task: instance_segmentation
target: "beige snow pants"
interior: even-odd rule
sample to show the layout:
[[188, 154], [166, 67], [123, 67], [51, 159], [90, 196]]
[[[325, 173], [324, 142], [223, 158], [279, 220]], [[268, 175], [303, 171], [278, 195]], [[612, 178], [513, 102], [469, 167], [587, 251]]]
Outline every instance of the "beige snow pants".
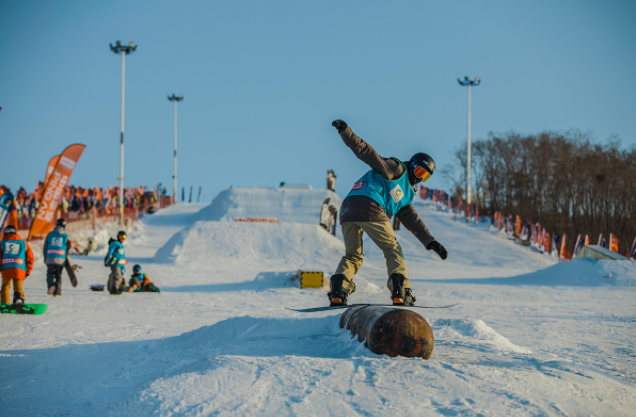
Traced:
[[395, 273], [402, 274], [405, 278], [403, 285], [404, 288], [411, 288], [410, 282], [407, 277], [407, 270], [401, 247], [398, 243], [390, 222], [346, 222], [341, 224], [341, 226], [346, 253], [342, 258], [335, 273], [345, 275], [346, 279], [343, 282], [343, 290], [350, 294], [354, 288], [353, 281], [354, 276], [360, 268], [363, 262], [363, 233], [366, 233], [369, 237], [382, 251], [386, 260], [388, 277], [387, 286], [392, 292], [392, 283], [390, 276]]

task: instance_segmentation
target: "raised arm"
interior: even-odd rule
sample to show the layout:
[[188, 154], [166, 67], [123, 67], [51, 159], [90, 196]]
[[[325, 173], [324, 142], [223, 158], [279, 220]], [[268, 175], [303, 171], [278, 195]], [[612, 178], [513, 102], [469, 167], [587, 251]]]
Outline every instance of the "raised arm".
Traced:
[[393, 180], [402, 175], [403, 169], [401, 165], [396, 161], [392, 159], [386, 159], [380, 156], [374, 148], [354, 133], [350, 127], [342, 120], [336, 120], [331, 124], [338, 129], [338, 131], [344, 143], [352, 150], [356, 157], [365, 163], [388, 179]]

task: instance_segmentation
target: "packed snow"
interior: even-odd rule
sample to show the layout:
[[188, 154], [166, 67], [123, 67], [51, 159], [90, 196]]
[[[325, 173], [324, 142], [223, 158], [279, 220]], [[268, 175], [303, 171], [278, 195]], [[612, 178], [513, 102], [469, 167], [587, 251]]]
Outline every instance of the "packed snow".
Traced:
[[[342, 311], [304, 314], [283, 309], [322, 306], [328, 302], [324, 289], [300, 289], [292, 277], [298, 269], [333, 272], [344, 250], [343, 242], [317, 226], [322, 202], [329, 196], [339, 208], [340, 200], [331, 192], [315, 190], [240, 188], [221, 192], [211, 205], [179, 204], [146, 216], [127, 231], [126, 251], [130, 261], [126, 277], [137, 262], [163, 292], [114, 295], [87, 290], [90, 284], [106, 284], [109, 270], [102, 266], [108, 238], [120, 229], [112, 224], [73, 236], [81, 246], [92, 235], [98, 240], [98, 250], [86, 257], [75, 256], [72, 262], [81, 265], [77, 289], [65, 279], [62, 298], [47, 297], [42, 249], [35, 243], [36, 267], [24, 286], [28, 303], [48, 303], [48, 311], [42, 316], [0, 316], [0, 414], [32, 416], [196, 416], [211, 415], [250, 416], [489, 415], [595, 415], [632, 416], [636, 407], [636, 262], [581, 260], [559, 263], [557, 259], [522, 246], [485, 224], [468, 224], [431, 202], [417, 201], [415, 207], [436, 238], [450, 250], [446, 262], [424, 248], [407, 230], [398, 230], [418, 305], [440, 305], [458, 302], [458, 307], [440, 310], [419, 310], [431, 325], [436, 340], [431, 360], [379, 357], [337, 325]], [[356, 278], [357, 288], [350, 302], [388, 303], [385, 262], [379, 249], [365, 239], [365, 263]], [[278, 218], [279, 224], [236, 223], [240, 217]]]

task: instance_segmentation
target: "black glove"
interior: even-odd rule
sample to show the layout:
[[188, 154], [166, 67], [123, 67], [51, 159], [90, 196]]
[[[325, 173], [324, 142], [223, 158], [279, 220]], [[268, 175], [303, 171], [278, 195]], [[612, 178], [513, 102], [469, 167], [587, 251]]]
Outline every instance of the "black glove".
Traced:
[[446, 249], [443, 245], [436, 241], [434, 241], [428, 244], [427, 250], [433, 250], [439, 255], [442, 260], [446, 260], [448, 253]]
[[338, 131], [339, 134], [347, 128], [347, 123], [342, 120], [339, 119], [332, 122], [332, 126], [334, 126]]

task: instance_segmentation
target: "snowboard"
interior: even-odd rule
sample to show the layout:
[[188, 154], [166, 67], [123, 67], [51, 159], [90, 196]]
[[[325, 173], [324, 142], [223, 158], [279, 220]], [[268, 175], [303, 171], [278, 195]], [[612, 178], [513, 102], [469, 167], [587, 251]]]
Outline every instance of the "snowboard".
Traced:
[[64, 267], [71, 281], [73, 287], [77, 287], [78, 283], [77, 276], [76, 277], [74, 266], [72, 266], [67, 258], [64, 263]]
[[363, 307], [376, 306], [381, 307], [404, 308], [414, 308], [433, 309], [450, 308], [458, 305], [459, 303], [449, 305], [441, 306], [407, 306], [387, 304], [352, 304], [346, 305], [321, 307], [302, 309], [294, 309], [286, 307], [285, 308], [292, 311], [300, 312], [304, 312], [308, 313], [313, 312], [323, 311], [339, 309], [344, 309], [356, 307]]
[[105, 285], [97, 284], [93, 285], [91, 285], [90, 288], [91, 291], [104, 291], [105, 287]]
[[73, 288], [77, 287], [77, 276], [75, 273], [75, 269], [78, 265], [70, 265], [72, 264], [68, 261], [68, 257], [64, 262], [64, 269], [65, 269], [69, 279], [71, 280], [71, 284], [73, 285]]
[[47, 304], [0, 304], [0, 314], [25, 314], [40, 315], [44, 313], [47, 309]]

